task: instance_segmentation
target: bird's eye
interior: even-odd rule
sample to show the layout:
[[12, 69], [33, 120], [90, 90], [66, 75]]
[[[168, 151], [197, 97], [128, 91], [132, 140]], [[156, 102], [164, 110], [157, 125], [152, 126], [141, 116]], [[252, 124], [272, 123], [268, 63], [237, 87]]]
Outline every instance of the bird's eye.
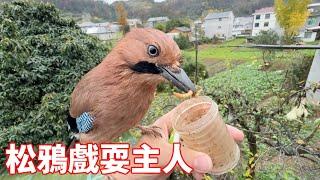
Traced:
[[151, 57], [155, 57], [159, 55], [159, 51], [156, 46], [152, 45], [149, 45], [148, 48], [148, 53]]

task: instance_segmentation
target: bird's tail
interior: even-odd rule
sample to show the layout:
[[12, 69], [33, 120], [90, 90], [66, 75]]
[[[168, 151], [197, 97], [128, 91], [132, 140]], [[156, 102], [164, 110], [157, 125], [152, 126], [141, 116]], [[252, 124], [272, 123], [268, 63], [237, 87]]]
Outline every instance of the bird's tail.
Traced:
[[69, 154], [70, 148], [74, 147], [75, 143], [79, 142], [79, 138], [77, 134], [74, 134], [78, 132], [76, 121], [76, 118], [71, 117], [69, 113], [68, 114], [67, 120], [68, 126], [68, 130], [71, 131], [71, 135], [70, 138], [67, 143], [67, 154]]

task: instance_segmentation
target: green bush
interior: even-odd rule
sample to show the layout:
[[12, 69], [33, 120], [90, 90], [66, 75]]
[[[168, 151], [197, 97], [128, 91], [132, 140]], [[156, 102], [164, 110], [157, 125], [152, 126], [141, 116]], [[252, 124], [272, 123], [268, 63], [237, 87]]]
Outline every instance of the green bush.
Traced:
[[212, 43], [212, 39], [204, 36], [202, 36], [199, 41], [201, 45], [202, 44], [207, 44]]
[[[183, 66], [182, 66], [183, 68], [189, 76], [192, 81], [195, 81], [196, 71], [196, 65], [195, 60], [190, 58], [191, 57], [187, 57], [185, 58], [184, 59]], [[202, 62], [198, 61], [198, 80], [203, 80], [209, 77], [209, 75], [205, 65]]]
[[178, 45], [181, 50], [187, 49], [192, 47], [193, 45], [189, 40], [188, 36], [182, 35], [180, 33], [179, 37], [175, 38], [174, 39]]
[[260, 33], [255, 37], [254, 38], [254, 43], [256, 44], [260, 44], [273, 45], [278, 43], [279, 39], [280, 39], [278, 35], [275, 31], [271, 30], [267, 30], [269, 31], [260, 31]]
[[3, 150], [7, 145], [8, 142], [12, 141], [18, 144], [25, 143], [30, 143], [34, 144], [55, 142], [57, 141], [66, 142], [69, 135], [67, 129], [66, 119], [69, 107], [69, 97], [75, 85], [83, 74], [98, 64], [108, 51], [107, 47], [94, 38], [82, 33], [73, 20], [61, 16], [59, 11], [52, 4], [39, 3], [28, 1], [13, 1], [15, 2], [2, 4], [0, 11], [0, 112], [0, 150], [1, 158], [0, 163], [4, 162], [4, 155]]
[[[267, 30], [269, 31], [262, 31], [255, 37], [254, 38], [254, 43], [259, 44], [269, 45], [273, 45], [277, 44], [280, 38], [276, 32], [272, 30]], [[262, 49], [263, 56], [263, 60], [265, 64], [265, 65], [269, 65], [271, 61], [275, 58], [275, 51], [271, 49], [264, 49], [263, 51]]]

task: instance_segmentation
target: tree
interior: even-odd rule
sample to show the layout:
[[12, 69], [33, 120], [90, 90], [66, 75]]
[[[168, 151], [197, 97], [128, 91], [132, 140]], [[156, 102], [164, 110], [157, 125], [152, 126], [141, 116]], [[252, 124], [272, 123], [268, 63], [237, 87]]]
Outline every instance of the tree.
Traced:
[[118, 22], [121, 26], [121, 28], [123, 32], [123, 34], [124, 34], [130, 30], [126, 30], [126, 26], [128, 25], [127, 22], [127, 12], [125, 8], [123, 3], [118, 3], [116, 6], [116, 10], [118, 18]]
[[[273, 45], [277, 44], [280, 38], [276, 32], [272, 30], [267, 30], [269, 31], [263, 31], [259, 32], [259, 34], [255, 37], [254, 38], [254, 43], [259, 44], [269, 45]], [[264, 64], [265, 66], [269, 66], [272, 60], [275, 56], [275, 51], [271, 49], [263, 49], [262, 52]]]
[[269, 31], [263, 31], [259, 32], [259, 34], [255, 37], [254, 38], [254, 43], [257, 44], [273, 45], [277, 44], [278, 40], [279, 42], [279, 37], [277, 33], [276, 32], [272, 30], [267, 30]]
[[193, 82], [195, 82], [196, 76], [196, 66], [198, 69], [198, 75], [197, 79], [202, 80], [203, 80], [209, 77], [209, 74], [207, 70], [205, 65], [201, 62], [198, 62], [197, 66], [195, 60], [190, 57], [184, 57], [182, 66], [183, 68], [186, 72]]
[[28, 0], [24, 1], [17, 1], [3, 5], [0, 14], [0, 115], [0, 164], [3, 164], [5, 158], [3, 150], [7, 146], [8, 142], [14, 142], [18, 145], [25, 143], [40, 144], [56, 142], [67, 142], [69, 139], [66, 120], [68, 114], [69, 104], [69, 97], [76, 84], [84, 74], [99, 63], [108, 52], [107, 47], [95, 38], [84, 34], [74, 21], [69, 18], [62, 17], [60, 13], [52, 4], [42, 3], [37, 3]]
[[280, 25], [284, 30], [284, 37], [285, 43], [292, 43], [293, 38], [298, 34], [299, 30], [305, 23], [309, 15], [309, 11], [308, 11], [307, 7], [311, 0], [275, 0], [276, 17]]
[[180, 49], [187, 49], [192, 47], [192, 44], [189, 40], [188, 36], [182, 35], [181, 34], [176, 38], [174, 38], [174, 39], [178, 45]]

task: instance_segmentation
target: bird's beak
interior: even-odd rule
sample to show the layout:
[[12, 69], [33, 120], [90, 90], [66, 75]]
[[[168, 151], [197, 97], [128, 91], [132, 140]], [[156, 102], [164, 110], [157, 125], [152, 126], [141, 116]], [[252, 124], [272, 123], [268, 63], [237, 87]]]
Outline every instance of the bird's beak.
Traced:
[[163, 77], [171, 82], [179, 89], [185, 92], [188, 92], [190, 89], [192, 92], [196, 92], [196, 90], [195, 86], [187, 75], [183, 69], [179, 68], [179, 70], [175, 71], [174, 71], [167, 67], [159, 67], [159, 68], [161, 71], [161, 73], [160, 73]]

